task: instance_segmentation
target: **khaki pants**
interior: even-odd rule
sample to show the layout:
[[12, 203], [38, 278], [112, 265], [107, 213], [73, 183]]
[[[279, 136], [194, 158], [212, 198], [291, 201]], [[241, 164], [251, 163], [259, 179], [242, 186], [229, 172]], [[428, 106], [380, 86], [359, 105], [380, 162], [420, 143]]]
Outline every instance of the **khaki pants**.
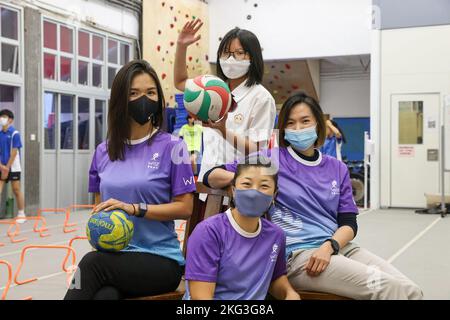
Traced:
[[366, 250], [361, 248], [357, 244], [350, 243], [340, 251], [339, 255], [331, 257], [330, 263], [326, 270], [318, 277], [311, 277], [303, 270], [306, 266], [311, 256], [316, 249], [300, 250], [294, 251], [292, 255], [288, 260], [288, 278], [293, 287], [298, 290], [321, 292], [334, 294], [349, 298], [360, 300], [418, 300], [423, 298], [423, 294], [420, 288], [394, 267], [386, 261]]

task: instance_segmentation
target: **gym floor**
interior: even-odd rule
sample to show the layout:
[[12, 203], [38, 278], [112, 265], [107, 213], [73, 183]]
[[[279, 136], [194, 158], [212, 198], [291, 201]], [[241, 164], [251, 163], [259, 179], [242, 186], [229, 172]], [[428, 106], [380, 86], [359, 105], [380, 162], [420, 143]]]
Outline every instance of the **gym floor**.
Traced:
[[[359, 233], [356, 241], [362, 246], [393, 263], [397, 268], [414, 281], [422, 288], [426, 299], [450, 299], [450, 260], [449, 249], [445, 246], [450, 243], [450, 217], [442, 219], [437, 215], [422, 215], [416, 214], [411, 210], [378, 210], [362, 212], [359, 218]], [[61, 269], [62, 262], [66, 254], [65, 250], [45, 250], [39, 249], [29, 251], [26, 256], [24, 265], [19, 276], [19, 280], [37, 277], [38, 281], [20, 286], [12, 285], [7, 296], [7, 300], [22, 299], [31, 295], [34, 300], [58, 300], [63, 298], [66, 291], [67, 276]], [[79, 211], [72, 214], [71, 222], [77, 222], [78, 232], [63, 234], [64, 215], [52, 214], [45, 215], [51, 236], [41, 239], [38, 234], [33, 232], [33, 222], [28, 222], [21, 226], [21, 232], [18, 238], [28, 237], [24, 243], [11, 244], [6, 234], [8, 226], [0, 224], [0, 243], [4, 243], [5, 247], [0, 247], [0, 260], [6, 260], [12, 264], [14, 273], [19, 265], [21, 250], [25, 245], [67, 245], [72, 238], [78, 235], [85, 236], [85, 227], [88, 217], [88, 212]], [[77, 263], [82, 256], [91, 250], [89, 243], [85, 240], [75, 242], [73, 246], [77, 255]], [[3, 290], [7, 280], [6, 266], [0, 265], [0, 295]]]

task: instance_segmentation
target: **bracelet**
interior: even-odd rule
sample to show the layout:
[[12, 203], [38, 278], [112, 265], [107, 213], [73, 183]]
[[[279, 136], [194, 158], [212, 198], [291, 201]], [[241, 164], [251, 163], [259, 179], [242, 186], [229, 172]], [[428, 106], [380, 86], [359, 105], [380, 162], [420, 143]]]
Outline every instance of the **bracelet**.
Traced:
[[133, 216], [137, 215], [136, 214], [136, 209], [134, 204], [132, 204], [133, 208]]

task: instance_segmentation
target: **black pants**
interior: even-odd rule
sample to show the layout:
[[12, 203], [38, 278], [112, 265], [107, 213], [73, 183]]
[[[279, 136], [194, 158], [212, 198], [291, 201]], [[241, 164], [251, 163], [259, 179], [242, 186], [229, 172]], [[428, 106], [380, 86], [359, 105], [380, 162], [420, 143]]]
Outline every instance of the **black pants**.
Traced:
[[132, 253], [128, 252], [118, 253], [90, 252], [79, 263], [77, 272], [74, 277], [72, 284], [72, 288], [66, 293], [65, 300], [117, 300], [127, 298], [141, 297], [161, 294], [173, 291], [177, 289], [181, 280], [183, 270], [176, 261], [156, 255], [145, 253]]

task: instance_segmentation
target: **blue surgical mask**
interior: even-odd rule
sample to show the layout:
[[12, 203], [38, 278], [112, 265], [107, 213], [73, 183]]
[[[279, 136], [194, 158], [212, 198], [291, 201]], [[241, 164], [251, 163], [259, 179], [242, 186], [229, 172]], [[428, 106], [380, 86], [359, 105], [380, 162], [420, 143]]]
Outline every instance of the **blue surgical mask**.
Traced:
[[316, 142], [318, 138], [316, 130], [316, 126], [315, 126], [300, 130], [293, 130], [285, 129], [285, 139], [290, 143], [292, 147], [300, 151], [305, 151], [309, 149]]
[[234, 199], [235, 205], [240, 214], [247, 217], [251, 217], [258, 218], [264, 215], [269, 209], [273, 201], [273, 196], [267, 195], [255, 189], [236, 189], [234, 195]]

